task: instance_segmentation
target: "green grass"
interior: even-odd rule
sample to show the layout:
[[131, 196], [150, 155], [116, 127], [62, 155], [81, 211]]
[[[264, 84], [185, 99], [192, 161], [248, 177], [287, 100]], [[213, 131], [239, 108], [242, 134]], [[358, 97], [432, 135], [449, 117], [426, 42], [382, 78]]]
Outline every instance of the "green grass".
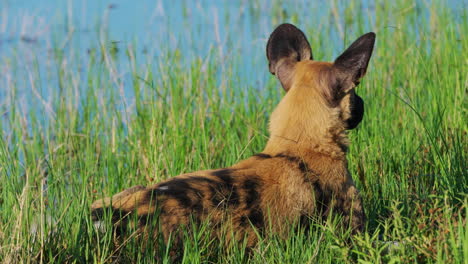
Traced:
[[[184, 67], [177, 52], [168, 52], [158, 60], [137, 56], [130, 45], [123, 52], [133, 68], [129, 78], [135, 101], [127, 97], [119, 90], [123, 86], [113, 48], [102, 42], [91, 50], [84, 66], [73, 52], [64, 53], [56, 43], [53, 51], [56, 68], [48, 69], [59, 76], [58, 84], [50, 95], [51, 105], [46, 107], [35, 94], [33, 89], [48, 89], [41, 86], [41, 63], [35, 62], [29, 73], [37, 88], [24, 85], [16, 71], [19, 62], [7, 59], [0, 63], [10, 69], [10, 81], [3, 88], [8, 98], [1, 98], [0, 179], [0, 263], [56, 262], [101, 263], [115, 260], [111, 233], [101, 234], [92, 225], [89, 207], [92, 201], [137, 184], [147, 185], [184, 172], [228, 166], [261, 151], [266, 142], [268, 117], [284, 93], [273, 76], [261, 87], [239, 80], [235, 73], [240, 65], [235, 63], [236, 52], [228, 60], [213, 52], [210, 57], [194, 59], [190, 67]], [[218, 241], [206, 241], [202, 231], [187, 233], [183, 263], [217, 262], [222, 263], [467, 263], [468, 259], [468, 156], [468, 114], [467, 109], [468, 59], [468, 22], [466, 10], [451, 10], [446, 4], [436, 1], [431, 4], [402, 1], [375, 4], [375, 15], [367, 25], [361, 20], [369, 15], [357, 10], [358, 2], [341, 2], [345, 7], [339, 13], [343, 20], [340, 26], [346, 36], [342, 43], [329, 44], [330, 32], [339, 32], [339, 27], [325, 20], [316, 28], [303, 28], [308, 36], [317, 59], [332, 60], [333, 49], [341, 49], [362, 33], [373, 30], [377, 33], [377, 42], [367, 75], [357, 90], [365, 101], [366, 111], [363, 123], [350, 134], [349, 167], [361, 193], [369, 220], [366, 232], [353, 237], [337, 228], [333, 221], [315, 225], [307, 232], [296, 231], [288, 240], [271, 235], [263, 239], [248, 260], [242, 246], [227, 249]], [[152, 263], [154, 256], [163, 256], [161, 262], [168, 262], [167, 252], [141, 251], [138, 241], [130, 239], [122, 246], [121, 260]], [[294, 13], [286, 14], [277, 3], [271, 23], [299, 20]], [[26, 92], [43, 112], [38, 114], [33, 107], [25, 108], [20, 92]], [[84, 76], [77, 73], [79, 66], [89, 69]], [[383, 241], [398, 242], [393, 247]]]

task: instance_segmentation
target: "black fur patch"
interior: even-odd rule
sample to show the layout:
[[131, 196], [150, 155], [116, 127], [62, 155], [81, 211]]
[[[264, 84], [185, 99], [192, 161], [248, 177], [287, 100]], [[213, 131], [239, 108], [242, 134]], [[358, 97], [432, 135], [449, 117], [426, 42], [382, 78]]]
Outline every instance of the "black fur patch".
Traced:
[[253, 156], [263, 159], [267, 159], [272, 158], [272, 156], [268, 154], [260, 153], [254, 155]]
[[231, 178], [231, 175], [233, 171], [232, 169], [218, 169], [220, 170], [216, 170], [212, 172], [212, 175], [220, 178]]
[[307, 173], [309, 170], [308, 165], [303, 161], [301, 160], [299, 163], [299, 169], [302, 171], [300, 172]]
[[[210, 198], [212, 202], [212, 207], [216, 207], [219, 202], [215, 203], [218, 201], [213, 201], [214, 198], [215, 200], [215, 195], [217, 191], [215, 187], [219, 185], [219, 182], [215, 181], [215, 180], [200, 176], [189, 176], [188, 181], [191, 183], [197, 183], [205, 186], [209, 191]], [[199, 190], [195, 195], [199, 198], [198, 201], [194, 206], [194, 210], [201, 211], [202, 211], [209, 208], [204, 208], [203, 205], [202, 200], [206, 198], [207, 194], [203, 191]]]
[[158, 193], [160, 193], [158, 189], [148, 189], [148, 191], [146, 192], [144, 197], [140, 203], [142, 204], [146, 203], [155, 205]]
[[248, 219], [247, 217], [243, 215], [239, 220], [241, 226], [245, 226], [249, 224]]
[[336, 196], [334, 202], [334, 208], [333, 206], [334, 213], [336, 213], [340, 214], [344, 216], [348, 216], [350, 212], [346, 209], [344, 208], [345, 204], [343, 197], [339, 196]]
[[212, 196], [213, 205], [218, 206], [224, 203], [230, 206], [237, 206], [240, 204], [238, 191], [236, 186], [234, 185], [234, 181], [231, 175], [232, 175], [233, 169], [223, 169], [212, 172], [212, 175], [217, 177], [220, 179], [220, 183], [215, 183], [218, 184], [214, 186], [214, 192]]
[[282, 158], [284, 158], [291, 162], [297, 163], [301, 160], [298, 157], [287, 155], [283, 153], [280, 153], [275, 156], [275, 157]]
[[361, 97], [356, 94], [352, 97], [351, 102], [351, 109], [350, 118], [346, 120], [345, 121], [345, 125], [346, 129], [353, 129], [357, 127], [362, 120], [364, 115], [364, 102]]
[[365, 213], [362, 211], [358, 211], [354, 210], [352, 213], [354, 219], [355, 218], [360, 219], [358, 220], [364, 219], [366, 218]]
[[326, 191], [322, 189], [322, 188], [318, 182], [314, 182], [313, 185], [317, 207], [317, 210], [319, 214], [321, 214], [324, 219], [327, 217], [331, 200], [331, 194], [326, 193]]
[[305, 214], [303, 214], [300, 216], [299, 223], [299, 227], [303, 229], [306, 233], [309, 232], [311, 225], [311, 221], [312, 221], [311, 217]]
[[217, 190], [213, 189], [212, 195], [211, 198], [212, 206], [216, 208], [222, 206], [222, 204], [224, 200], [225, 199], [223, 195], [218, 192]]
[[259, 202], [260, 198], [260, 195], [257, 189], [258, 189], [259, 184], [257, 180], [252, 178], [251, 178], [244, 181], [242, 187], [245, 190], [246, 194], [245, 200], [247, 208], [251, 208], [255, 206]]
[[174, 178], [158, 186], [154, 191], [156, 195], [160, 194], [176, 199], [181, 206], [187, 208], [192, 208], [192, 202], [189, 196], [188, 197], [188, 192], [193, 191], [197, 191], [192, 188], [186, 179]]
[[280, 153], [275, 156], [275, 157], [282, 158], [284, 158], [290, 162], [295, 163], [297, 163], [298, 167], [301, 171], [302, 173], [306, 173], [310, 171], [308, 166], [306, 162], [305, 162], [301, 159], [297, 157], [284, 154], [285, 153]]
[[112, 218], [111, 218], [113, 223], [114, 222], [118, 220], [128, 216], [129, 212], [123, 210], [112, 208], [114, 207], [108, 206], [110, 207], [103, 207], [92, 210], [91, 215], [93, 221], [97, 221], [103, 219], [105, 215], [110, 214]]
[[248, 218], [251, 224], [256, 227], [259, 228], [263, 227], [264, 223], [264, 217], [261, 209], [254, 209], [249, 213]]
[[[210, 193], [210, 198], [213, 207], [218, 207], [226, 205], [236, 205], [239, 203], [239, 199], [237, 191], [227, 170], [223, 170], [216, 175], [219, 177], [220, 181], [200, 176], [190, 176], [184, 179], [180, 179], [180, 182], [184, 182], [186, 184], [180, 184], [174, 190], [172, 186], [168, 186], [168, 189], [160, 192], [176, 199], [184, 206], [191, 209], [196, 212], [200, 212], [207, 209], [203, 207], [203, 200], [206, 196], [205, 192], [191, 185], [197, 183], [205, 185], [208, 189]], [[189, 205], [188, 201], [190, 200], [187, 193], [192, 193], [196, 197]]]
[[216, 185], [217, 183], [216, 181], [202, 176], [188, 176], [188, 177], [187, 181], [191, 183], [196, 183], [205, 184], [205, 183], [209, 185]]
[[140, 227], [145, 226], [149, 226], [151, 229], [152, 225], [147, 225], [151, 223], [152, 223], [153, 220], [156, 219], [154, 214], [143, 214], [138, 216], [138, 222]]
[[[203, 211], [202, 199], [205, 199], [205, 192], [191, 185], [194, 183], [206, 184], [211, 193], [211, 199], [214, 208], [224, 204], [235, 206], [239, 204], [239, 197], [237, 189], [233, 183], [232, 177], [230, 176], [231, 170], [224, 169], [219, 171], [213, 172], [214, 176], [218, 177], [221, 181], [218, 181], [204, 177], [194, 176], [190, 176], [189, 178], [177, 179], [177, 178], [160, 185], [158, 189], [155, 189], [158, 193], [163, 194], [178, 200], [181, 205], [187, 208], [190, 208], [195, 211]], [[196, 198], [193, 202], [187, 194], [192, 193]], [[161, 187], [168, 187], [166, 189], [161, 190]]]

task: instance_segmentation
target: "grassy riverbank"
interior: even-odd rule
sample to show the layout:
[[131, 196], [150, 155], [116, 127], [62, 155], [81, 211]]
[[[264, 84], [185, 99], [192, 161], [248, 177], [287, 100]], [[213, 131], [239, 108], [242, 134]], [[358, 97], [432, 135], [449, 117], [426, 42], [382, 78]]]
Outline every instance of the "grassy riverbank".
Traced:
[[[262, 150], [268, 137], [268, 117], [284, 93], [273, 76], [260, 87], [256, 83], [239, 79], [235, 73], [241, 65], [235, 63], [236, 52], [226, 59], [216, 50], [206, 57], [194, 58], [189, 67], [182, 63], [178, 50], [164, 52], [156, 59], [140, 54], [129, 44], [118, 50], [106, 40], [99, 42], [85, 54], [60, 49], [64, 39], [55, 39], [52, 43], [50, 56], [53, 66], [35, 60], [24, 76], [17, 72], [18, 62], [13, 55], [0, 63], [6, 77], [1, 85], [0, 188], [0, 262], [56, 262], [101, 263], [111, 261], [115, 249], [108, 234], [102, 237], [91, 222], [89, 207], [92, 201], [137, 184], [146, 185], [186, 172], [227, 166]], [[271, 237], [262, 241], [248, 261], [255, 263], [412, 263], [466, 263], [468, 256], [468, 196], [468, 137], [467, 86], [468, 22], [466, 10], [453, 10], [437, 1], [431, 4], [418, 3], [376, 4], [370, 24], [364, 27], [359, 18], [369, 14], [355, 11], [359, 6], [353, 1], [341, 11], [330, 9], [330, 17], [338, 11], [343, 23], [322, 23], [319, 30], [306, 28], [316, 59], [333, 60], [333, 54], [367, 31], [377, 32], [377, 42], [367, 75], [357, 91], [365, 101], [366, 111], [363, 123], [350, 133], [349, 167], [364, 199], [364, 207], [369, 218], [367, 232], [349, 239], [349, 234], [339, 232], [332, 222], [315, 226], [306, 234], [299, 232], [287, 240]], [[207, 243], [188, 236], [183, 262], [188, 263], [216, 262], [231, 263], [246, 261], [242, 248], [226, 252], [219, 241]], [[140, 251], [137, 243], [130, 239], [123, 244], [122, 255], [136, 262], [151, 262], [158, 253], [151, 250]], [[277, 20], [295, 22], [301, 29], [301, 18], [272, 9]], [[58, 76], [55, 87], [41, 87], [42, 80], [50, 71]], [[123, 56], [131, 67], [127, 73], [121, 74], [116, 56]], [[347, 32], [338, 43], [329, 43], [327, 32]], [[257, 74], [267, 74], [266, 58], [264, 68]], [[52, 91], [43, 99], [44, 88]], [[381, 241], [396, 241], [392, 247]]]

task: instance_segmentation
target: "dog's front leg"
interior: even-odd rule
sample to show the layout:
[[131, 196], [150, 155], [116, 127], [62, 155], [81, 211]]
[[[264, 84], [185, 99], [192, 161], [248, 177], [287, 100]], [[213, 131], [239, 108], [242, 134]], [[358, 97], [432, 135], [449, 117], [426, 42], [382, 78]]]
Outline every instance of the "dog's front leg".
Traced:
[[331, 212], [334, 214], [340, 214], [343, 218], [344, 227], [350, 225], [353, 233], [360, 232], [364, 229], [366, 218], [362, 205], [362, 201], [358, 191], [352, 181], [348, 181], [340, 184], [335, 183], [333, 184], [316, 184], [314, 189], [315, 189], [317, 204], [317, 210], [322, 213], [323, 218], [327, 219]]
[[339, 207], [339, 210], [343, 212], [344, 219], [344, 223], [347, 224], [349, 223], [351, 226], [353, 234], [354, 233], [363, 231], [365, 224], [366, 219], [363, 207], [361, 198], [358, 191], [353, 183], [349, 184], [350, 183], [343, 185], [343, 190], [336, 195], [337, 205], [335, 206]]

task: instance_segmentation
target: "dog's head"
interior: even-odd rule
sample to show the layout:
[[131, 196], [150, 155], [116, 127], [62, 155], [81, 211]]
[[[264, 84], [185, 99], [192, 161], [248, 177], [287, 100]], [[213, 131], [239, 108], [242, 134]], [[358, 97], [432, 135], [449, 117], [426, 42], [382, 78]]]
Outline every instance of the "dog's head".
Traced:
[[269, 69], [272, 74], [276, 75], [287, 93], [273, 114], [270, 128], [272, 133], [285, 137], [296, 139], [307, 130], [312, 130], [316, 133], [322, 129], [329, 129], [335, 127], [341, 127], [345, 129], [353, 129], [361, 122], [364, 112], [364, 102], [355, 92], [355, 88], [359, 83], [360, 79], [365, 75], [369, 60], [371, 56], [375, 40], [375, 34], [371, 32], [360, 37], [345, 50], [333, 63], [314, 61], [311, 48], [303, 32], [291, 24], [282, 24], [275, 29], [268, 40], [266, 52], [269, 63]]

